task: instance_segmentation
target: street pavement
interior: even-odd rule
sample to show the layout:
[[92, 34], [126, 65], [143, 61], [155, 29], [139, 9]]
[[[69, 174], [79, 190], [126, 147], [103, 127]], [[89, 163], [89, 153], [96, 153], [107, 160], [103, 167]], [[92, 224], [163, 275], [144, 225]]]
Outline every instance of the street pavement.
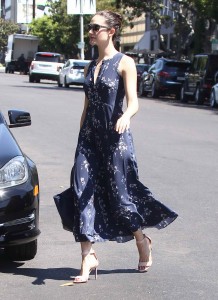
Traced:
[[53, 195], [68, 187], [71, 168], [73, 163], [84, 96], [81, 88], [58, 88], [56, 83], [45, 81], [38, 84], [28, 82], [28, 76], [1, 72], [0, 77], [0, 108], [7, 118], [7, 110], [14, 108], [30, 111], [32, 118], [32, 127], [14, 128], [13, 133], [23, 149], [37, 164], [40, 181], [40, 228], [42, 233], [39, 238], [38, 252], [34, 260], [23, 262], [7, 262], [3, 254], [0, 257], [0, 299], [8, 300], [45, 299], [97, 299], [130, 300], [134, 299], [159, 300], [215, 300], [218, 296], [218, 260], [217, 252], [218, 186], [217, 182], [218, 174], [217, 152], [218, 148], [218, 110], [213, 110], [207, 105], [198, 107], [190, 103], [183, 105], [171, 98], [159, 99], [139, 98], [140, 110], [132, 120], [131, 124], [139, 170], [140, 180], [151, 189], [155, 196], [177, 212], [179, 216], [175, 222], [163, 230], [149, 229], [145, 231], [152, 239], [153, 265], [147, 273], [141, 274], [136, 271], [138, 257], [134, 240], [123, 245], [112, 242], [102, 243], [94, 245], [100, 262], [97, 281], [92, 274], [88, 283], [66, 287], [59, 286], [70, 281], [70, 277], [79, 273], [81, 259], [79, 244], [74, 242], [72, 234], [62, 229], [59, 217], [53, 201]]

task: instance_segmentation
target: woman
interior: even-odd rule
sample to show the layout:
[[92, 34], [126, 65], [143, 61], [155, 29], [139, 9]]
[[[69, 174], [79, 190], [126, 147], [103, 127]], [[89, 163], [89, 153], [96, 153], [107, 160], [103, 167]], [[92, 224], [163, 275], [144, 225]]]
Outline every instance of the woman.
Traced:
[[[134, 61], [129, 57], [117, 51], [114, 44], [119, 34], [122, 20], [119, 14], [109, 11], [100, 11], [95, 14], [88, 26], [90, 43], [98, 47], [99, 56], [97, 60], [92, 61], [85, 71], [85, 101], [84, 108], [81, 118], [81, 125], [75, 157], [75, 162], [72, 170], [71, 179], [75, 207], [74, 222], [74, 232], [75, 240], [81, 243], [82, 261], [80, 276], [75, 277], [74, 283], [87, 282], [91, 271], [95, 269], [97, 274], [98, 260], [91, 244], [99, 241], [114, 240], [120, 242], [125, 242], [135, 238], [139, 256], [138, 272], [146, 272], [152, 264], [151, 247], [151, 239], [142, 232], [142, 228], [151, 227], [163, 228], [173, 221], [178, 215], [154, 198], [149, 190], [139, 181], [137, 167], [132, 138], [129, 128], [131, 117], [138, 111], [138, 102], [136, 90], [137, 75]], [[127, 101], [127, 108], [123, 114], [122, 108], [124, 95]]]

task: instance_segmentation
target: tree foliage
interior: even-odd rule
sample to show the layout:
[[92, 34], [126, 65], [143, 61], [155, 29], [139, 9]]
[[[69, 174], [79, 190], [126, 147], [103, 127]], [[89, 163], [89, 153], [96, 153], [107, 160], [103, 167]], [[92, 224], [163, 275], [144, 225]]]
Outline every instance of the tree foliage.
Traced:
[[0, 51], [2, 51], [4, 52], [6, 45], [7, 47], [8, 35], [16, 33], [19, 31], [19, 27], [18, 25], [13, 23], [14, 22], [3, 20], [5, 19], [0, 18]]
[[[67, 0], [59, 0], [61, 1], [56, 1], [51, 4], [51, 14], [38, 19], [33, 20], [30, 26], [31, 33], [39, 37], [40, 39], [40, 50], [47, 51], [53, 51], [61, 53], [66, 55], [66, 57], [71, 57], [75, 56], [79, 51], [77, 45], [78, 42], [80, 42], [80, 19], [79, 15], [67, 15]], [[98, 0], [97, 3], [97, 10], [108, 9], [116, 9], [115, 4], [115, 0]], [[91, 15], [84, 15], [84, 28], [89, 21], [90, 21]], [[88, 34], [84, 29], [84, 34], [86, 49], [88, 46]]]
[[[171, 0], [174, 12], [174, 19], [171, 20], [175, 25], [175, 33], [177, 37], [177, 40], [180, 39], [182, 48], [190, 46], [190, 41], [194, 39], [195, 48], [195, 52], [206, 50], [210, 44], [209, 40], [215, 28], [215, 25], [218, 21], [218, 11], [217, 0]], [[160, 32], [161, 25], [169, 23], [170, 17], [162, 15], [161, 13], [164, 1], [160, 0], [151, 1], [149, 0], [116, 0], [117, 7], [122, 8], [130, 21], [135, 17], [139, 17], [144, 13], [150, 15], [153, 23], [153, 28]]]

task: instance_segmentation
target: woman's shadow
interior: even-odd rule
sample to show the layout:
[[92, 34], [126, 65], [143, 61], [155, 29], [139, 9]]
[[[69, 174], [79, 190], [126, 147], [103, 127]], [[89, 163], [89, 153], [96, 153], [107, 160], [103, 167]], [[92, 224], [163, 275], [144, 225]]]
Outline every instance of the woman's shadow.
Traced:
[[[69, 268], [49, 268], [45, 269], [41, 268], [23, 268], [25, 267], [19, 268], [25, 264], [25, 262], [17, 262], [8, 260], [6, 256], [3, 253], [2, 255], [0, 250], [0, 273], [25, 276], [34, 278], [33, 282], [31, 283], [34, 285], [44, 285], [46, 280], [48, 279], [60, 281], [68, 281], [72, 280], [72, 278], [78, 275], [80, 271], [79, 269]], [[124, 273], [138, 273], [137, 270], [131, 269], [125, 269], [105, 270], [101, 270], [103, 269], [97, 271], [99, 275], [103, 274]]]

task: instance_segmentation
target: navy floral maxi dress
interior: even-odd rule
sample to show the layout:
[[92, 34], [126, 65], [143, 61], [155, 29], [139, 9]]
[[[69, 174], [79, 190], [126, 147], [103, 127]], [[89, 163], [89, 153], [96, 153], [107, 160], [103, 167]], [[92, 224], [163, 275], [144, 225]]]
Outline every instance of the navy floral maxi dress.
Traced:
[[74, 226], [73, 233], [77, 242], [89, 241], [93, 242], [109, 240], [115, 240], [118, 242], [125, 242], [133, 239], [133, 232], [140, 228], [155, 227], [159, 229], [164, 228], [176, 218], [177, 214], [155, 199], [149, 189], [142, 184], [139, 180], [136, 160], [134, 150], [132, 136], [129, 129], [122, 134], [115, 132], [115, 125], [119, 117], [123, 114], [122, 109], [125, 93], [123, 80], [118, 71], [118, 66], [123, 54], [119, 52], [110, 59], [104, 60], [95, 83], [94, 82], [94, 72], [97, 64], [95, 60], [91, 62], [88, 69], [84, 84], [84, 89], [89, 102], [86, 113], [86, 116], [79, 134], [78, 143], [75, 155], [75, 160], [71, 175], [71, 182], [74, 198]]

